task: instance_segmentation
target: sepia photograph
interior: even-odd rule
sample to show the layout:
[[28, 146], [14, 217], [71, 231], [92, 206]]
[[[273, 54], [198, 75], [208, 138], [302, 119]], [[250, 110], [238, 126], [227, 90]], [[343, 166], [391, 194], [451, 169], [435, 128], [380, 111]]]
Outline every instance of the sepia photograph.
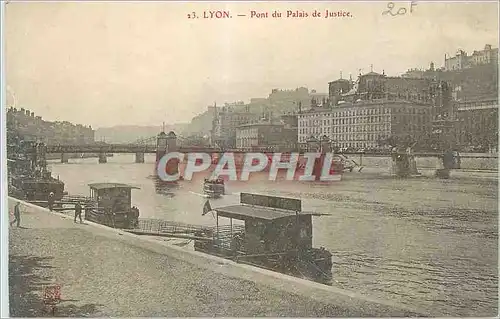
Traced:
[[1, 1], [2, 39], [2, 196], [2, 317], [498, 317], [498, 209], [499, 1], [332, 1], [310, 2], [278, 1], [10, 1]]

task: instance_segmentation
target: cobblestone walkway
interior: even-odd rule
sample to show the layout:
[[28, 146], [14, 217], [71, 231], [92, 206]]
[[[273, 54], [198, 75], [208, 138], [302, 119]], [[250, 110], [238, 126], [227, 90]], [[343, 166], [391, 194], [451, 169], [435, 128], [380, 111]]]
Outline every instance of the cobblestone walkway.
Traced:
[[299, 316], [303, 317], [346, 316], [385, 316], [374, 308], [362, 310], [354, 303], [351, 310], [275, 289], [269, 286], [231, 277], [155, 252], [137, 247], [118, 239], [113, 239], [98, 232], [107, 232], [90, 225], [75, 224], [71, 217], [65, 218], [45, 212], [29, 209], [22, 213], [22, 228], [10, 227], [9, 268], [10, 309], [11, 317], [50, 316], [44, 313], [41, 295], [45, 284], [61, 284], [63, 302], [59, 305], [56, 316], [74, 317], [91, 316], [127, 316], [170, 317], [199, 316], [208, 317], [219, 316], [244, 317], [265, 316]]

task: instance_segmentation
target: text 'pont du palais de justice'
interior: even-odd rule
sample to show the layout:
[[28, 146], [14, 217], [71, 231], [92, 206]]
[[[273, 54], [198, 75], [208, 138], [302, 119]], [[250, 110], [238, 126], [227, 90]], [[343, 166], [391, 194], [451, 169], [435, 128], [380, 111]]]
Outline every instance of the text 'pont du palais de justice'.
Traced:
[[187, 14], [187, 19], [230, 19], [234, 17], [256, 19], [260, 19], [299, 18], [352, 18], [353, 14], [349, 11], [333, 9], [327, 9], [325, 10], [314, 10], [310, 11], [298, 10], [275, 10], [267, 11], [251, 10], [247, 12], [242, 12], [234, 13], [229, 10], [207, 10], [200, 12], [192, 12]]

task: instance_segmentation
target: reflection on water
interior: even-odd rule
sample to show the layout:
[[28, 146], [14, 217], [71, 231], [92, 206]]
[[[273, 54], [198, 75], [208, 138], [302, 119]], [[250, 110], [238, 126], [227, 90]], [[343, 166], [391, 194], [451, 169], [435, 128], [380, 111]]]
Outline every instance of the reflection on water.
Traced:
[[[254, 192], [262, 194], [301, 198], [304, 209], [333, 214], [314, 220], [314, 246], [323, 246], [334, 254], [334, 285], [376, 297], [406, 304], [421, 309], [457, 316], [471, 316], [492, 315], [497, 312], [498, 273], [497, 180], [482, 179], [445, 181], [427, 178], [408, 181], [389, 178], [365, 178], [366, 174], [351, 174], [342, 181], [329, 185], [283, 181], [273, 182], [266, 181], [267, 175], [252, 176], [250, 182], [227, 182], [227, 196], [211, 200], [212, 207], [239, 203], [239, 192]], [[123, 182], [142, 188], [133, 192], [132, 204], [140, 209], [142, 216], [210, 226], [215, 225], [214, 217], [209, 214], [201, 216], [204, 199], [201, 195], [203, 175], [198, 174], [193, 181], [183, 181], [168, 187], [157, 187], [152, 177], [154, 157], [146, 157], [146, 164], [135, 164], [133, 155], [119, 155], [109, 159], [108, 164], [97, 164], [97, 159], [70, 160], [69, 164], [54, 163], [51, 170], [65, 182], [70, 194], [89, 194], [87, 184], [95, 182]]]

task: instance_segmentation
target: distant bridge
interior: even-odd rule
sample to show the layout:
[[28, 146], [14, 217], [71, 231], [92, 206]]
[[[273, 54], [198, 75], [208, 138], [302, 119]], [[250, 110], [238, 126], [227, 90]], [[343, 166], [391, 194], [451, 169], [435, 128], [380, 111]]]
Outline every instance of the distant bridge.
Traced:
[[72, 145], [47, 145], [46, 153], [50, 153], [156, 153], [156, 146], [154, 145], [123, 144], [76, 144]]
[[[46, 150], [47, 153], [62, 153], [66, 154], [77, 153], [92, 153], [96, 154], [117, 153], [126, 153], [131, 154], [135, 153], [152, 154], [156, 154], [156, 145], [123, 144], [78, 144], [70, 145], [66, 144], [64, 145], [47, 145]], [[185, 146], [180, 146], [175, 150], [182, 153], [202, 152], [207, 153], [218, 153], [223, 151], [219, 149], [207, 147]], [[237, 150], [234, 152], [249, 152], [245, 151]]]
[[[73, 153], [95, 153], [99, 154], [114, 153], [125, 153], [134, 154], [132, 153], [152, 154], [156, 154], [156, 146], [150, 145], [124, 144], [86, 144], [82, 145], [48, 145], [46, 152], [49, 153], [64, 153], [68, 154]], [[301, 151], [277, 150], [274, 148], [261, 148], [253, 150], [231, 149], [223, 149], [207, 147], [185, 146], [179, 146], [175, 151], [182, 153], [237, 153], [248, 153], [252, 152], [271, 153], [279, 152], [284, 153], [296, 153], [303, 154], [311, 151]], [[388, 152], [378, 152], [374, 153], [360, 152], [346, 152], [341, 154], [352, 155], [377, 156], [388, 156], [392, 154], [389, 150]], [[438, 157], [443, 155], [445, 153], [439, 152], [414, 152], [412, 154], [418, 157]], [[476, 154], [472, 155], [462, 154], [461, 157], [466, 158], [495, 158], [498, 156], [493, 154], [483, 155]]]
[[[99, 162], [103, 163], [107, 162], [106, 154], [114, 153], [129, 154], [135, 154], [137, 163], [144, 163], [144, 154], [156, 154], [156, 136], [140, 139], [128, 144], [110, 144], [104, 143], [64, 145], [47, 145], [46, 153], [57, 153], [61, 154], [61, 162], [68, 162], [68, 154], [77, 154], [88, 153], [99, 154]], [[286, 153], [296, 153], [303, 154], [310, 151], [277, 150], [274, 148], [238, 149], [223, 149], [210, 147], [181, 145], [184, 140], [182, 137], [178, 137], [176, 151], [182, 153], [207, 153], [211, 154], [230, 153], [240, 154], [253, 152], [268, 153], [273, 153], [277, 152]], [[375, 152], [371, 153], [361, 152], [356, 152], [342, 153], [346, 155], [364, 156], [389, 156], [392, 154], [389, 150], [384, 152]], [[440, 157], [445, 154], [441, 152], [423, 152], [419, 153], [412, 153], [417, 157]], [[461, 158], [497, 158], [497, 155], [469, 154], [462, 154]]]

